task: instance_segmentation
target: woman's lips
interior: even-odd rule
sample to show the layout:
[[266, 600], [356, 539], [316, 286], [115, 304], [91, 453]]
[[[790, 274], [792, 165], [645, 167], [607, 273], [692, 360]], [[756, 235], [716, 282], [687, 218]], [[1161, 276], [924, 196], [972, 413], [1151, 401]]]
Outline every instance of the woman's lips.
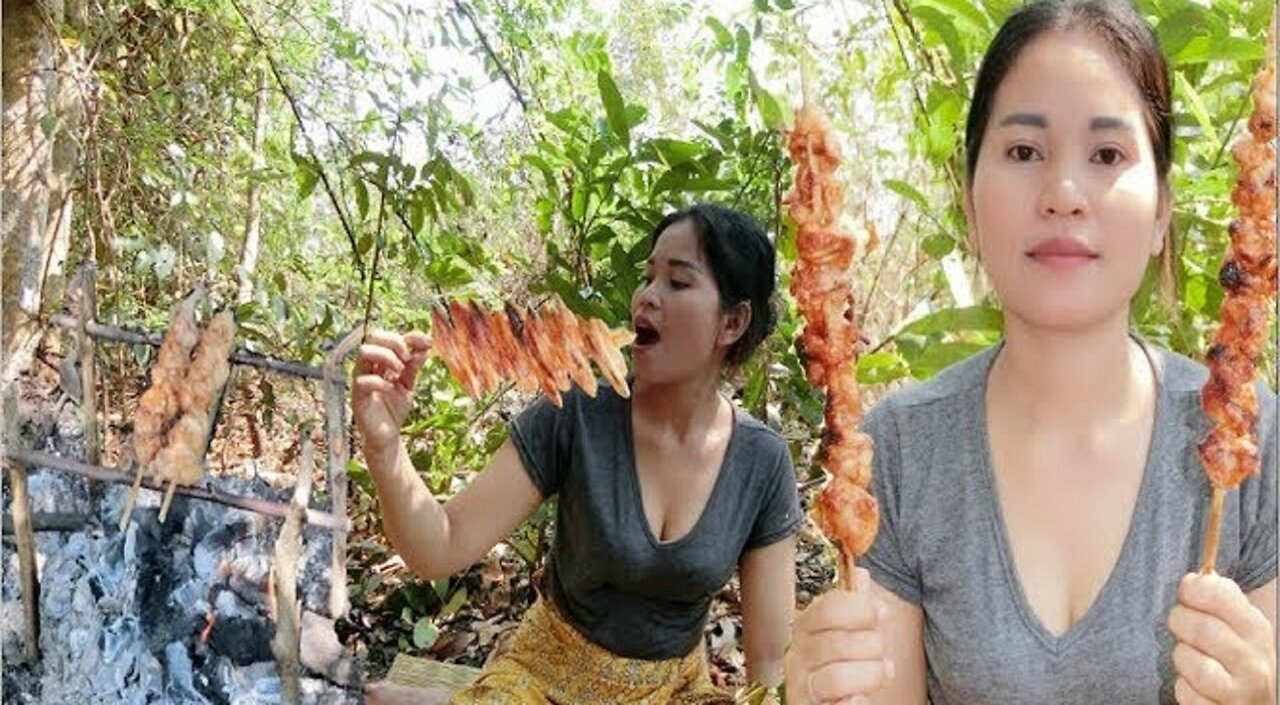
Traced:
[[1073, 269], [1087, 265], [1099, 259], [1100, 255], [1092, 248], [1082, 241], [1071, 238], [1059, 237], [1049, 239], [1038, 244], [1026, 253], [1028, 257], [1038, 264], [1056, 270]]

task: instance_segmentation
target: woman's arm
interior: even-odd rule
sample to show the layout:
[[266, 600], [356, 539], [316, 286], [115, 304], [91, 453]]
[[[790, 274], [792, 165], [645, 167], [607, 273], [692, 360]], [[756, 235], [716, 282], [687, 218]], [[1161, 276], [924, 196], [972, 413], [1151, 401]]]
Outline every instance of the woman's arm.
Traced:
[[363, 452], [380, 501], [386, 534], [412, 571], [427, 579], [445, 577], [480, 560], [487, 550], [506, 536], [541, 503], [542, 497], [509, 439], [500, 448], [480, 475], [446, 505], [439, 505], [413, 467], [399, 431], [413, 403], [416, 376], [426, 358], [430, 341], [419, 331], [403, 335], [377, 330], [369, 335], [357, 356], [352, 398], [353, 415], [361, 434]]
[[749, 682], [758, 683], [772, 687], [781, 683], [783, 678], [783, 656], [789, 639], [795, 603], [795, 563], [796, 539], [793, 535], [769, 545], [752, 550], [743, 555], [739, 565], [747, 678]]
[[[433, 580], [451, 575], [481, 560], [487, 551], [506, 537], [539, 506], [543, 498], [527, 472], [511, 440], [506, 440], [481, 473], [463, 490], [443, 506], [436, 500], [413, 468], [402, 441], [386, 453], [394, 452], [394, 461], [388, 456], [376, 461], [366, 453], [379, 498], [385, 532], [409, 568], [424, 579]], [[380, 469], [374, 470], [375, 461]]]

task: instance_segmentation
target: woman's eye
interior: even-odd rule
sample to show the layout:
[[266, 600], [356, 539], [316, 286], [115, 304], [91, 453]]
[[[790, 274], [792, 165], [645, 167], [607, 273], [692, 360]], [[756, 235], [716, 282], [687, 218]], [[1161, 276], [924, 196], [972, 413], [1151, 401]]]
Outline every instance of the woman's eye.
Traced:
[[1123, 161], [1124, 157], [1123, 153], [1118, 149], [1111, 147], [1104, 147], [1095, 152], [1093, 161], [1104, 165], [1111, 166]]
[[691, 285], [687, 282], [672, 280], [671, 282], [672, 288], [677, 290], [686, 289]]
[[1008, 156], [1015, 161], [1020, 162], [1028, 162], [1038, 159], [1038, 154], [1035, 148], [1028, 145], [1015, 145], [1007, 151]]

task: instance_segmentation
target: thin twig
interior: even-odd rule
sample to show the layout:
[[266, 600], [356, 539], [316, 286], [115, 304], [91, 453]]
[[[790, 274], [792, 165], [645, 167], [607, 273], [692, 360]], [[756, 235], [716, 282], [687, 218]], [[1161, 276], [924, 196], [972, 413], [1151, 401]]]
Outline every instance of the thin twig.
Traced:
[[[296, 362], [280, 360], [266, 356], [237, 350], [233, 352], [229, 358], [231, 362], [296, 377], [321, 380], [325, 379], [325, 374], [320, 368]], [[93, 337], [122, 343], [147, 345], [159, 348], [163, 339], [163, 335], [156, 333], [146, 333], [90, 321], [85, 326], [85, 330]], [[80, 325], [75, 318], [62, 314], [56, 314], [49, 319], [55, 325], [75, 331]], [[345, 377], [339, 377], [336, 381], [345, 382]]]
[[498, 69], [507, 84], [513, 92], [515, 97], [520, 104], [526, 116], [530, 109], [529, 101], [525, 97], [519, 85], [498, 56], [488, 39], [471, 9], [460, 0], [454, 0], [454, 5], [458, 12], [466, 17], [480, 41], [485, 51]]
[[337, 214], [341, 225], [349, 241], [355, 265], [362, 279], [365, 275], [363, 263], [360, 256], [354, 229], [350, 222], [350, 218], [343, 207], [334, 190], [325, 170], [322, 166], [306, 127], [298, 102], [289, 88], [270, 49], [247, 14], [236, 0], [231, 0], [231, 4], [240, 16], [266, 59], [278, 86], [289, 104], [300, 132], [311, 156], [315, 163], [315, 168]]

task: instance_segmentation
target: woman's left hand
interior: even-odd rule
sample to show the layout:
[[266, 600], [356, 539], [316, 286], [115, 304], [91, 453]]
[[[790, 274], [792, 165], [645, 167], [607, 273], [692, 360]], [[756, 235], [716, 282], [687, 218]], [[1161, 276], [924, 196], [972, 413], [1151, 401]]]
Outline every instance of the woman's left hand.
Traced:
[[1171, 611], [1167, 623], [1176, 640], [1173, 657], [1176, 674], [1175, 695], [1180, 705], [1272, 705], [1275, 701], [1276, 658], [1274, 628], [1262, 611], [1252, 604], [1234, 581], [1215, 574], [1205, 575], [1187, 574], [1179, 585], [1177, 605]]

